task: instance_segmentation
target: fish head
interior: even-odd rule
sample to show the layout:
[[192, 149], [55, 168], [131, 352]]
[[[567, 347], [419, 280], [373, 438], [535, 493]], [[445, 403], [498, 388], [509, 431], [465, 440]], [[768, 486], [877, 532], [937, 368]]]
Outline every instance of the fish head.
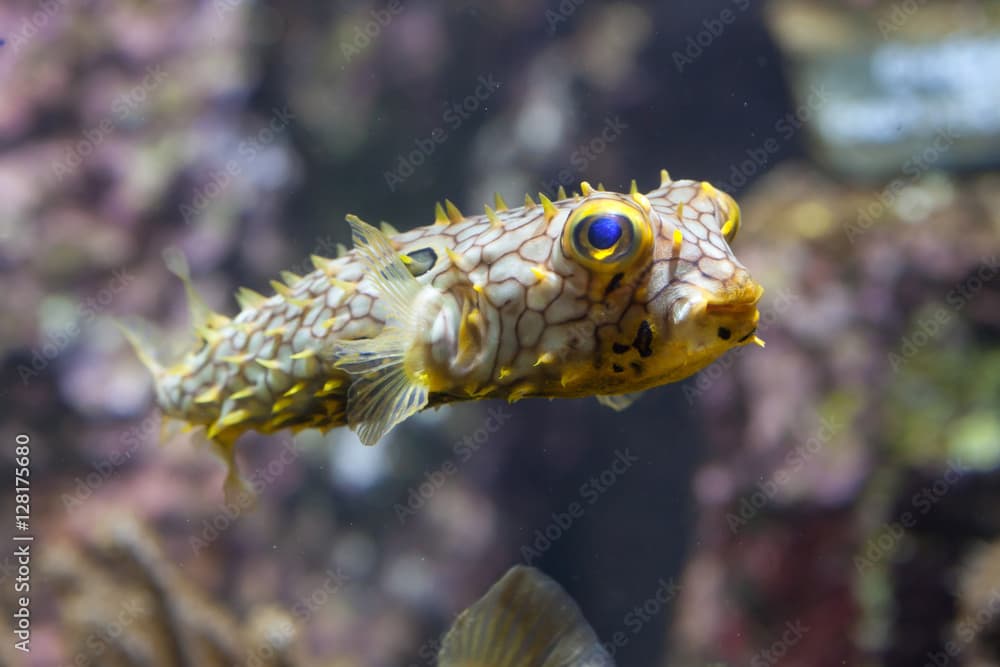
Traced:
[[562, 233], [562, 251], [587, 273], [587, 295], [605, 317], [597, 323], [596, 375], [602, 376], [602, 388], [615, 392], [635, 391], [688, 377], [734, 347], [763, 342], [755, 335], [760, 314], [757, 307], [763, 289], [734, 255], [729, 244], [740, 225], [739, 207], [732, 197], [706, 183], [665, 180], [661, 187], [643, 195], [634, 188], [630, 194], [590, 191], [568, 215]]
[[752, 343], [762, 345], [756, 333], [760, 316], [758, 304], [764, 290], [734, 254], [730, 246], [740, 226], [740, 208], [731, 196], [705, 182], [679, 181], [650, 194], [651, 206], [657, 217], [658, 231], [647, 289], [646, 306], [663, 328], [664, 334], [694, 367], [701, 368], [732, 348]]

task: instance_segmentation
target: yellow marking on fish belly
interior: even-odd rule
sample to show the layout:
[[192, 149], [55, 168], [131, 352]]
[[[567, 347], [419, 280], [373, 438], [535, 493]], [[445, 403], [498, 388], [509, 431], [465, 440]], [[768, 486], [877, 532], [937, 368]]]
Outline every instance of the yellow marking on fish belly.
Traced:
[[302, 392], [308, 385], [304, 382], [298, 382], [290, 388], [284, 392], [283, 396], [287, 398], [293, 396], [298, 393]]
[[254, 385], [250, 385], [232, 394], [229, 398], [234, 400], [238, 400], [250, 397], [255, 395], [257, 390]]
[[217, 401], [221, 394], [221, 387], [217, 386], [213, 386], [198, 395], [193, 399], [194, 403], [200, 404], [207, 403], [213, 403]]
[[242, 353], [238, 354], [224, 356], [219, 359], [222, 361], [231, 364], [238, 365], [242, 365], [252, 356], [246, 353]]
[[252, 418], [252, 414], [247, 409], [237, 409], [215, 421], [209, 429], [208, 435], [211, 439], [227, 428], [237, 425]]
[[540, 366], [540, 365], [553, 363], [557, 357], [550, 352], [546, 352], [539, 355], [533, 366]]
[[522, 383], [511, 390], [508, 396], [508, 403], [512, 404], [522, 399], [535, 392], [538, 389], [533, 385], [529, 383]]
[[339, 393], [339, 390], [344, 387], [347, 383], [346, 379], [334, 378], [324, 383], [322, 389], [316, 392], [314, 396], [323, 397], [335, 393]]

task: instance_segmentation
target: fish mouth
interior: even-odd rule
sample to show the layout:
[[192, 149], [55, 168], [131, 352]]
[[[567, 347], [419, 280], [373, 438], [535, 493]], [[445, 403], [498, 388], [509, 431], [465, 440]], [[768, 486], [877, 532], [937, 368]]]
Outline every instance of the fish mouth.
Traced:
[[757, 309], [757, 305], [764, 291], [760, 285], [755, 283], [744, 284], [727, 293], [722, 299], [710, 300], [705, 306], [705, 312], [712, 314], [737, 316], [753, 314]]
[[759, 284], [749, 281], [724, 295], [722, 299], [714, 299], [705, 304], [705, 313], [721, 320], [750, 326], [749, 330], [735, 341], [736, 345], [744, 345], [752, 343], [764, 348], [764, 341], [756, 335], [760, 318], [760, 312], [757, 307], [764, 290]]

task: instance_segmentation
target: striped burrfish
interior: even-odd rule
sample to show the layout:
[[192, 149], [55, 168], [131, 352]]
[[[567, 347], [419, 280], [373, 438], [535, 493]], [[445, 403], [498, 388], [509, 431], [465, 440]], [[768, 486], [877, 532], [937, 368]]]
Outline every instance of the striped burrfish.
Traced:
[[630, 193], [609, 192], [581, 182], [579, 194], [527, 197], [523, 206], [509, 208], [500, 197], [480, 215], [466, 216], [450, 201], [437, 205], [433, 224], [399, 233], [384, 223], [380, 230], [349, 214], [355, 247], [336, 258], [312, 257], [316, 269], [304, 277], [285, 272], [269, 298], [243, 287], [236, 296], [243, 310], [233, 318], [210, 312], [194, 291], [184, 261], [167, 259], [186, 286], [199, 342], [182, 361], [164, 368], [140, 349], [140, 355], [153, 372], [157, 401], [164, 414], [205, 428], [231, 464], [233, 443], [242, 432], [350, 426], [365, 444], [372, 445], [398, 423], [425, 408], [455, 401], [500, 398], [597, 396], [604, 404], [621, 410], [642, 390], [688, 377], [734, 347], [755, 342], [761, 289], [728, 246], [741, 224], [737, 202], [706, 182], [673, 181], [664, 170], [658, 187], [643, 195], [633, 182]]

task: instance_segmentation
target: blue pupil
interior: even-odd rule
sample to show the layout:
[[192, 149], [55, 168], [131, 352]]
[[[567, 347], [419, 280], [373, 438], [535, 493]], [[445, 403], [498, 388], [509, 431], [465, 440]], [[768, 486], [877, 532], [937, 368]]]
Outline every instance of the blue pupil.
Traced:
[[614, 246], [624, 233], [620, 216], [612, 215], [602, 215], [593, 220], [588, 229], [587, 234], [588, 241], [593, 248], [600, 250], [605, 250]]

